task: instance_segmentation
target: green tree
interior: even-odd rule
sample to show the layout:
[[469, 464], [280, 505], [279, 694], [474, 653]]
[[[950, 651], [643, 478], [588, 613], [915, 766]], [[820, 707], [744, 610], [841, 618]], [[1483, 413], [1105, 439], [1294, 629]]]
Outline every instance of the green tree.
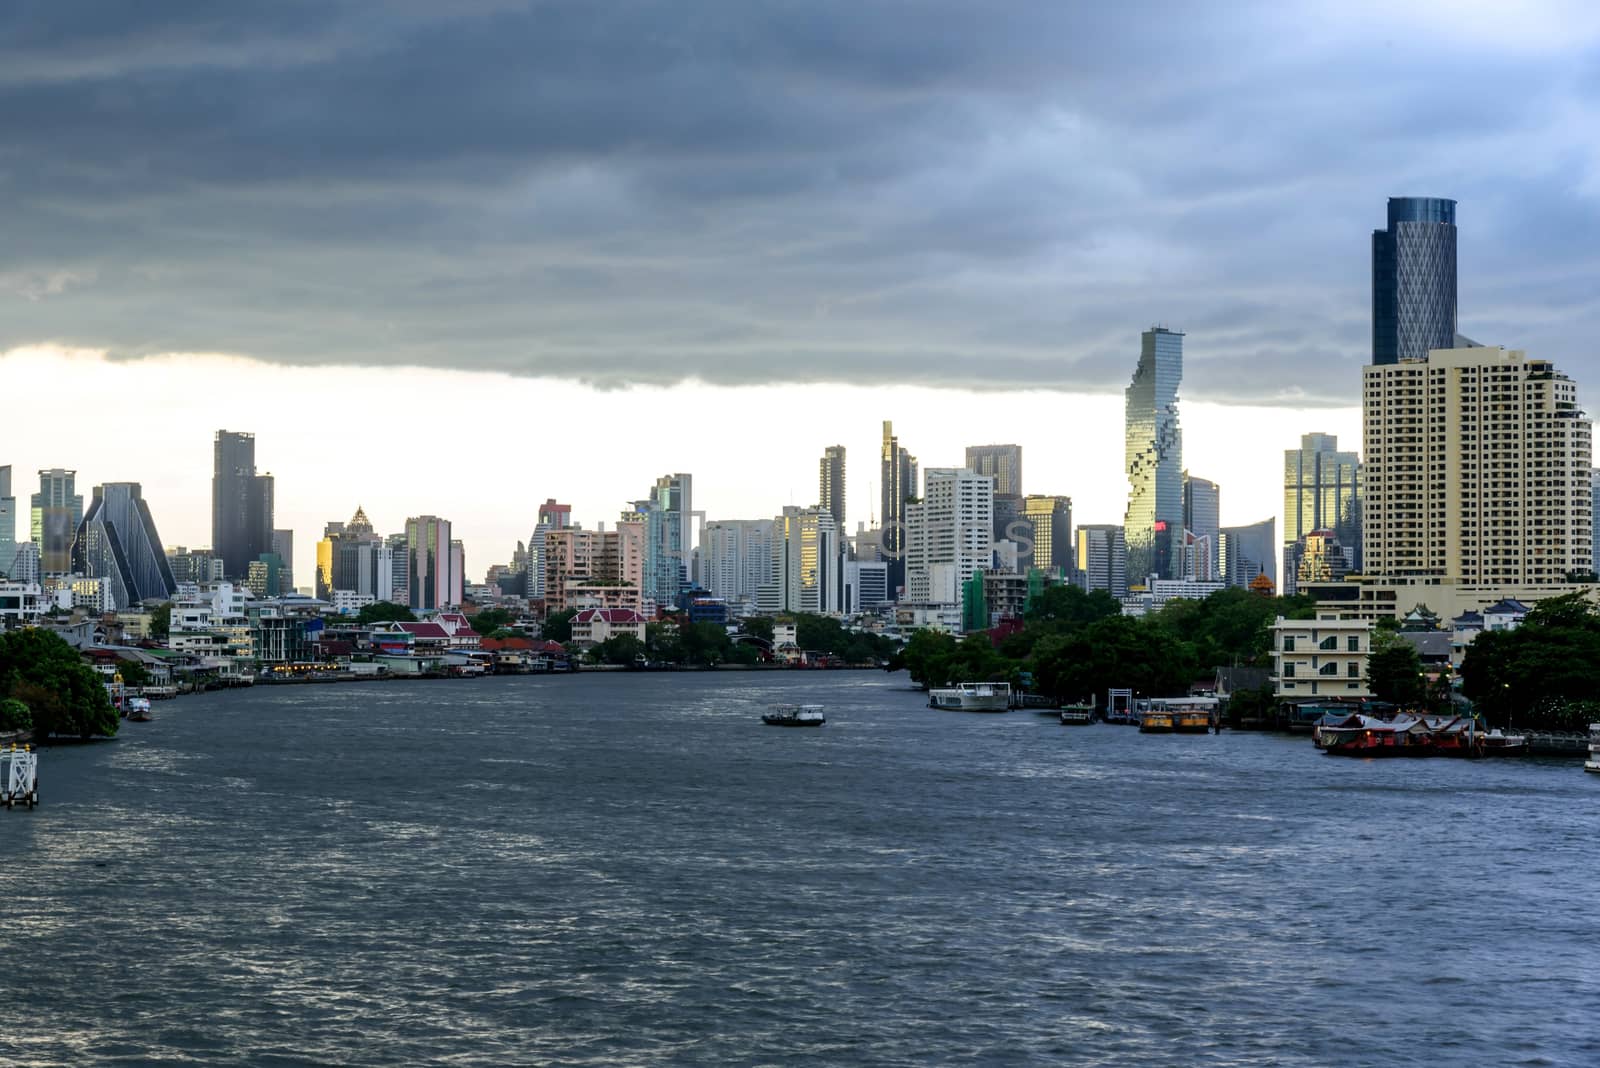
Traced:
[[42, 736], [56, 735], [86, 738], [117, 733], [118, 720], [100, 676], [83, 662], [79, 655], [57, 635], [41, 629], [27, 629], [0, 634], [0, 695], [21, 700], [31, 711], [35, 730]]
[[1376, 699], [1401, 706], [1418, 706], [1424, 703], [1426, 696], [1426, 684], [1420, 658], [1415, 647], [1397, 635], [1375, 635], [1372, 651], [1368, 659], [1369, 686]]
[[1034, 598], [1025, 615], [1026, 622], [1035, 623], [1056, 623], [1074, 627], [1090, 624], [1098, 620], [1121, 614], [1121, 604], [1105, 590], [1084, 591], [1075, 585], [1059, 585], [1046, 588], [1038, 597]]
[[957, 643], [951, 635], [931, 629], [922, 629], [914, 632], [891, 666], [902, 666], [908, 670], [912, 681], [925, 687], [949, 684], [952, 672], [951, 662], [955, 654]]
[[507, 629], [517, 618], [509, 611], [501, 608], [492, 607], [482, 609], [467, 619], [472, 630], [481, 636], [493, 635], [496, 631]]
[[772, 642], [774, 630], [774, 621], [771, 617], [763, 616], [752, 616], [744, 619], [740, 624], [741, 633], [759, 638], [768, 643]]
[[152, 638], [163, 641], [169, 637], [172, 606], [170, 602], [163, 602], [152, 609], [149, 631]]
[[376, 601], [359, 608], [356, 617], [356, 623], [362, 626], [385, 622], [414, 622], [417, 618], [407, 607], [387, 601]]
[[571, 641], [572, 629], [571, 624], [577, 613], [577, 609], [569, 609], [548, 615], [541, 628], [541, 635], [544, 640], [566, 643]]
[[686, 656], [678, 625], [662, 622], [654, 622], [646, 624], [646, 637], [645, 642], [649, 659], [656, 662], [671, 664], [684, 663]]
[[713, 666], [728, 659], [731, 642], [723, 625], [711, 622], [685, 623], [680, 629], [679, 641], [687, 662], [695, 664]]
[[126, 686], [141, 688], [152, 684], [152, 677], [150, 672], [143, 663], [132, 660], [121, 660], [116, 668]]
[[1600, 661], [1600, 617], [1582, 595], [1570, 595], [1539, 602], [1515, 630], [1479, 633], [1468, 647], [1461, 669], [1463, 691], [1495, 726], [1515, 725], [1535, 729], [1583, 730], [1600, 697], [1600, 675], [1592, 666]]
[[1110, 616], [1071, 633], [1047, 636], [1037, 644], [1032, 660], [1037, 689], [1066, 701], [1099, 698], [1108, 688], [1125, 687], [1142, 696], [1178, 696], [1186, 694], [1198, 671], [1194, 645], [1152, 621]]
[[33, 724], [32, 716], [27, 704], [15, 698], [0, 699], [0, 730], [10, 731], [15, 730], [28, 730]]
[[595, 646], [589, 653], [590, 658], [597, 662], [617, 665], [632, 666], [645, 655], [645, 644], [632, 634], [619, 634], [611, 637]]

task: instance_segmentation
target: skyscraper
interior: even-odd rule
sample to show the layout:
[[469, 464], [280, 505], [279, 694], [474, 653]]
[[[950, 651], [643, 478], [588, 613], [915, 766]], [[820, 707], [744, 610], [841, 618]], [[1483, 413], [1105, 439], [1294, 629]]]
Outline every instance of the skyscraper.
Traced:
[[1457, 250], [1454, 200], [1419, 197], [1397, 197], [1388, 199], [1388, 227], [1372, 234], [1372, 364], [1380, 365], [1425, 358], [1430, 350], [1453, 348], [1457, 322]]
[[215, 556], [223, 561], [227, 579], [242, 580], [247, 574], [249, 564], [271, 550], [274, 525], [274, 488], [272, 475], [256, 475], [254, 434], [218, 430], [215, 435], [212, 525], [212, 549]]
[[1075, 558], [1071, 516], [1072, 501], [1068, 496], [1030, 495], [1024, 498], [1023, 517], [1030, 527], [1029, 536], [1033, 544], [1031, 556], [1025, 561], [1029, 567], [1045, 570], [1053, 570], [1064, 574], [1073, 572]]
[[1185, 471], [1183, 478], [1184, 527], [1187, 534], [1185, 550], [1185, 576], [1201, 582], [1215, 581], [1219, 578], [1220, 508], [1220, 489], [1216, 483], [1191, 476]]
[[882, 536], [879, 549], [888, 565], [888, 579], [891, 597], [906, 582], [906, 501], [915, 497], [917, 490], [917, 460], [899, 445], [898, 438], [894, 435], [891, 421], [884, 420], [880, 471]]
[[1591, 470], [1591, 526], [1592, 554], [1591, 573], [1600, 575], [1600, 467]]
[[924, 498], [907, 507], [906, 599], [914, 603], [935, 604], [960, 604], [964, 586], [977, 573], [993, 565], [993, 478], [962, 468], [929, 468], [924, 473]]
[[16, 549], [15, 531], [16, 505], [11, 483], [11, 467], [7, 465], [0, 465], [0, 575], [8, 574]]
[[407, 585], [410, 608], [414, 611], [434, 610], [450, 606], [454, 582], [451, 570], [451, 525], [449, 521], [429, 515], [406, 519]]
[[1122, 528], [1115, 525], [1079, 525], [1077, 532], [1077, 562], [1076, 579], [1085, 591], [1103, 590], [1118, 599], [1127, 595], [1126, 546]]
[[659, 476], [647, 500], [635, 502], [634, 511], [646, 517], [646, 547], [644, 595], [660, 606], [674, 606], [687, 578], [694, 542], [692, 498], [692, 475], [684, 473]]
[[554, 498], [548, 498], [538, 509], [536, 525], [528, 543], [526, 592], [529, 598], [536, 599], [545, 597], [545, 562], [546, 558], [545, 535], [553, 530], [568, 529], [571, 525], [571, 506], [556, 502]]
[[1125, 454], [1129, 493], [1123, 529], [1127, 548], [1127, 573], [1131, 582], [1144, 583], [1150, 574], [1163, 579], [1180, 578], [1183, 539], [1182, 439], [1177, 410], [1177, 393], [1182, 375], [1182, 333], [1156, 327], [1142, 333], [1141, 356], [1131, 383], [1126, 391]]
[[1276, 518], [1270, 518], [1251, 525], [1223, 528], [1221, 532], [1221, 557], [1224, 569], [1223, 580], [1230, 586], [1247, 587], [1256, 576], [1264, 575], [1277, 587], [1275, 539]]
[[1336, 435], [1313, 433], [1302, 436], [1300, 448], [1284, 451], [1284, 547], [1287, 552], [1313, 532], [1328, 531], [1347, 556], [1347, 568], [1361, 568], [1361, 467], [1358, 455], [1352, 451], [1338, 451]]
[[825, 507], [803, 508], [788, 506], [772, 522], [771, 549], [772, 553], [771, 584], [758, 593], [758, 599], [780, 611], [820, 614], [837, 614], [843, 611], [845, 594], [843, 541], [830, 513]]
[[111, 606], [119, 610], [135, 606], [147, 599], [170, 599], [176, 592], [176, 582], [139, 482], [109, 483], [94, 487], [91, 506], [77, 530], [72, 549], [72, 570], [89, 578], [102, 578], [109, 584]]
[[977, 473], [994, 477], [994, 492], [996, 497], [1007, 496], [1020, 497], [1022, 493], [1022, 448], [1017, 444], [998, 444], [996, 445], [968, 446], [965, 450], [965, 467]]
[[846, 500], [846, 451], [843, 445], [834, 445], [826, 448], [820, 462], [819, 481], [819, 504], [833, 515], [836, 530], [841, 536], [845, 530]]
[[1434, 585], [1509, 586], [1558, 585], [1589, 571], [1593, 558], [1591, 506], [1591, 424], [1579, 408], [1576, 385], [1548, 361], [1529, 358], [1523, 351], [1480, 346], [1432, 351], [1425, 358], [1364, 368], [1363, 573], [1381, 580], [1422, 578]]
[[75, 471], [64, 469], [39, 470], [40, 491], [31, 497], [31, 540], [39, 546], [41, 568], [44, 574], [65, 574], [70, 570], [72, 544], [83, 514], [83, 497], [75, 492]]
[[282, 562], [282, 569], [279, 576], [281, 591], [286, 592], [292, 591], [294, 587], [293, 563], [294, 559], [294, 544], [293, 531], [289, 529], [273, 529], [271, 552], [278, 556]]
[[395, 563], [393, 551], [375, 531], [363, 508], [359, 506], [349, 522], [330, 522], [326, 524], [324, 537], [318, 544], [316, 597], [329, 600], [335, 590], [370, 596], [381, 601], [394, 599]]
[[702, 555], [701, 582], [705, 588], [731, 605], [744, 604], [755, 605], [760, 587], [774, 584], [774, 558], [773, 543], [775, 520], [728, 520], [707, 522], [701, 547]]

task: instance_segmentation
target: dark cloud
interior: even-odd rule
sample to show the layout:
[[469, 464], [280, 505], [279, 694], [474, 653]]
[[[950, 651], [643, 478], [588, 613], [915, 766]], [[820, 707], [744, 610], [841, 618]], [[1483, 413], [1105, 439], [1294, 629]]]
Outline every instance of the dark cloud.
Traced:
[[107, 349], [126, 359], [172, 350], [233, 352], [285, 364], [429, 365], [577, 378], [605, 386], [683, 381], [917, 383], [962, 388], [1120, 389], [1136, 356], [1138, 331], [1158, 320], [1188, 331], [1188, 397], [1275, 403], [1351, 404], [1368, 340], [1367, 244], [1389, 194], [1445, 195], [1460, 199], [1463, 332], [1549, 354], [1580, 377], [1589, 372], [1597, 182], [1593, 144], [1596, 54], [1585, 34], [1496, 33], [1474, 26], [1441, 38], [1437, 19], [1357, 6], [1206, 5], [784, 0], [305, 3], [221, 6], [196, 3], [13, 4], [0, 11], [0, 190], [7, 218], [0, 250], [0, 349], [44, 341]]

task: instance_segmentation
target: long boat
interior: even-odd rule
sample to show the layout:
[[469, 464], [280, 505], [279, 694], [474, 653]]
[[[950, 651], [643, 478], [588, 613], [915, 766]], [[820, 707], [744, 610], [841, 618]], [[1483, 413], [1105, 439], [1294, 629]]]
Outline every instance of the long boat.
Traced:
[[1584, 768], [1585, 772], [1600, 773], [1600, 723], [1592, 723], [1589, 729], [1589, 745], [1590, 757], [1585, 761]]
[[1347, 717], [1327, 716], [1313, 728], [1313, 742], [1327, 754], [1366, 757], [1384, 757], [1388, 756], [1477, 758], [1489, 754], [1504, 755], [1521, 750], [1526, 741], [1517, 736], [1493, 736], [1483, 731], [1475, 719], [1467, 716], [1433, 716], [1402, 714], [1387, 720], [1353, 713]]
[[930, 707], [942, 709], [978, 712], [1004, 712], [1009, 708], [1011, 696], [1009, 683], [1001, 682], [967, 682], [951, 687], [929, 690]]

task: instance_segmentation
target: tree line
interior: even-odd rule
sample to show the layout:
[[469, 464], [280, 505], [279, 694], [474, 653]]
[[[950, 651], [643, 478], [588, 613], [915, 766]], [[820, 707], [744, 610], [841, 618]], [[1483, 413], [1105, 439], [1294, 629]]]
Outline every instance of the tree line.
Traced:
[[906, 667], [913, 680], [927, 687], [971, 681], [1007, 681], [1066, 702], [1101, 701], [1109, 688], [1128, 688], [1143, 696], [1181, 696], [1220, 666], [1271, 667], [1272, 624], [1278, 616], [1297, 619], [1313, 618], [1314, 606], [1308, 597], [1271, 597], [1240, 588], [1223, 589], [1202, 600], [1175, 599], [1147, 617], [1123, 616], [1120, 603], [1104, 591], [1087, 592], [1071, 585], [1048, 588], [1027, 607], [1020, 629], [994, 641], [985, 632], [958, 638], [925, 629], [914, 634], [893, 665]]

